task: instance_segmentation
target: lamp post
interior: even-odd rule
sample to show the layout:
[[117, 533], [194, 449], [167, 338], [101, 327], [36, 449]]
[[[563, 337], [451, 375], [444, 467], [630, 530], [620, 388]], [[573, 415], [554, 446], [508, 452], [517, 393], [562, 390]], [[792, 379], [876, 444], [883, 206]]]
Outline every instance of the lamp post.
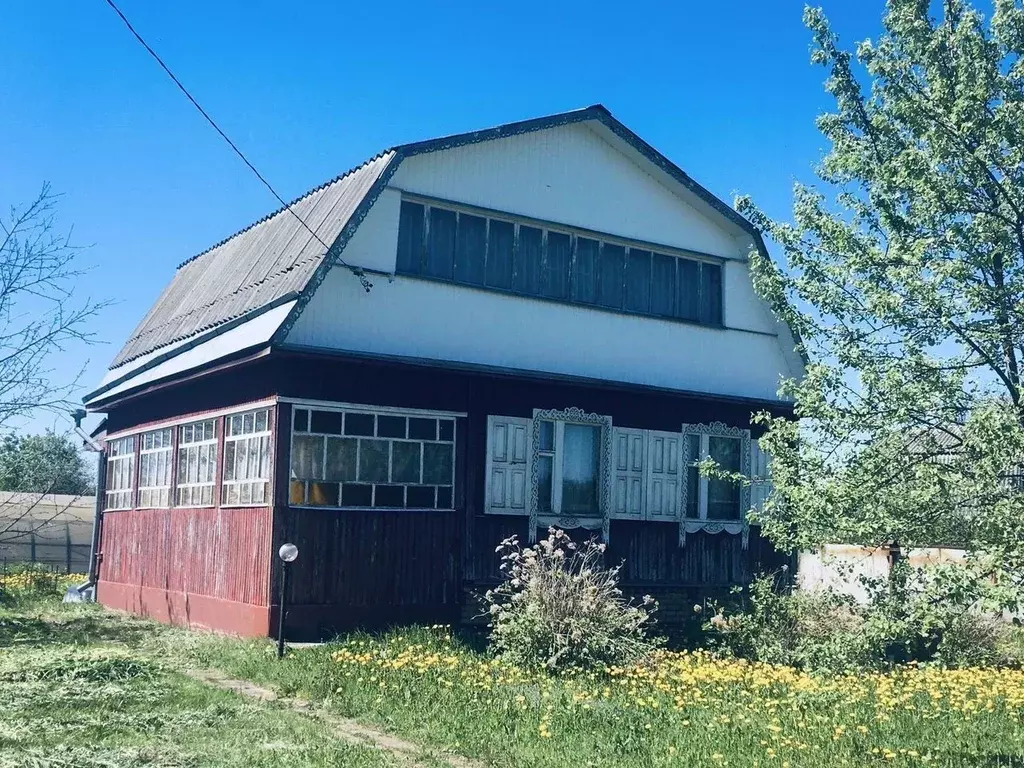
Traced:
[[281, 586], [279, 608], [278, 639], [277, 654], [278, 659], [283, 657], [285, 644], [284, 633], [289, 565], [296, 560], [298, 553], [298, 547], [291, 543], [285, 543], [279, 548], [278, 555], [281, 562]]

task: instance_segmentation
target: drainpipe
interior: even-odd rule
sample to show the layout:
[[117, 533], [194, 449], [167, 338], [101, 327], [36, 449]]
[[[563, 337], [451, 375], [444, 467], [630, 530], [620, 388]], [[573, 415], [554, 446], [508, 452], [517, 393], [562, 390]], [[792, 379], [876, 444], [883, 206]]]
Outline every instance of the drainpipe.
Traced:
[[65, 597], [65, 602], [93, 602], [95, 598], [95, 589], [98, 578], [98, 552], [100, 541], [105, 483], [105, 472], [106, 454], [105, 447], [96, 441], [82, 429], [81, 422], [87, 412], [79, 409], [71, 413], [75, 423], [75, 431], [82, 439], [87, 449], [97, 453], [96, 488], [94, 515], [91, 540], [88, 577], [86, 582], [76, 587], [70, 587]]

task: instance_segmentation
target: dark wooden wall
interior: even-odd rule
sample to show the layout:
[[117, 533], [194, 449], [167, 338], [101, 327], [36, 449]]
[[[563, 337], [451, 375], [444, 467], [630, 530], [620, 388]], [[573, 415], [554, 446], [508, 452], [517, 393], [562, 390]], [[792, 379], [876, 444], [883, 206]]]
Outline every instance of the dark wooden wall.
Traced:
[[[110, 411], [108, 429], [115, 431], [188, 412], [219, 408], [271, 396], [461, 412], [457, 447], [458, 509], [454, 512], [317, 510], [287, 508], [287, 429], [277, 433], [272, 537], [249, 543], [265, 575], [263, 588], [271, 610], [271, 627], [275, 627], [279, 570], [276, 560], [262, 560], [285, 540], [293, 540], [300, 548], [291, 586], [287, 625], [289, 637], [313, 637], [347, 629], [410, 622], [447, 622], [457, 620], [467, 590], [482, 588], [499, 576], [494, 548], [507, 535], [527, 536], [526, 518], [483, 516], [487, 415], [531, 416], [534, 408], [579, 408], [611, 416], [616, 426], [677, 431], [682, 423], [719, 422], [749, 428], [751, 413], [766, 404], [617, 386], [463, 371], [391, 361], [291, 352], [278, 352], [236, 368], [212, 374], [137, 398]], [[626, 561], [622, 580], [628, 585], [686, 589], [717, 588], [743, 582], [774, 555], [753, 531], [748, 551], [741, 549], [739, 536], [691, 534], [684, 549], [678, 546], [678, 528], [671, 523], [612, 522], [608, 562]], [[279, 406], [280, 422], [289, 424], [289, 405]], [[149, 534], [125, 530], [128, 540]], [[577, 539], [591, 534], [577, 530]]]

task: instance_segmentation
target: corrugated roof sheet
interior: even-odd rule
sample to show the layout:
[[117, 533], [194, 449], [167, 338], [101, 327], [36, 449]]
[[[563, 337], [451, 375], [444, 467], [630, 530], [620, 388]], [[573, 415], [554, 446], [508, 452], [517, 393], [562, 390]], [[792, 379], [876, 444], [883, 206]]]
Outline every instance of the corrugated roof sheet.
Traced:
[[[173, 279], [131, 335], [110, 366], [114, 369], [152, 351], [240, 317], [303, 289], [325, 256], [326, 249], [287, 208], [282, 208], [180, 265]], [[396, 153], [389, 150], [289, 204], [323, 242], [329, 245], [334, 242]]]

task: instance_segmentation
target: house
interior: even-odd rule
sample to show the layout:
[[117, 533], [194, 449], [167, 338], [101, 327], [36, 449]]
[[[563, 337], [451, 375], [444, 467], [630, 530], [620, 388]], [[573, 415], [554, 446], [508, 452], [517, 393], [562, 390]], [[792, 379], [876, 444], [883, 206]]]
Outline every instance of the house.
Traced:
[[98, 601], [170, 621], [262, 636], [277, 628], [278, 545], [294, 541], [300, 551], [289, 581], [287, 629], [290, 638], [315, 637], [356, 626], [455, 621], [475, 610], [470, 596], [498, 578], [495, 545], [513, 533], [528, 541], [551, 525], [605, 538], [611, 560], [625, 560], [623, 584], [661, 597], [668, 622], [701, 594], [725, 590], [777, 555], [744, 521], [752, 488], [701, 477], [693, 463], [709, 454], [731, 469], [764, 471], [750, 423], [753, 411], [791, 414], [793, 405], [776, 397], [780, 377], [800, 376], [804, 367], [790, 332], [754, 293], [746, 256], [765, 245], [751, 225], [599, 106], [389, 149], [180, 265], [167, 288], [130, 336], [85, 405], [106, 415], [106, 488], [98, 571]]

